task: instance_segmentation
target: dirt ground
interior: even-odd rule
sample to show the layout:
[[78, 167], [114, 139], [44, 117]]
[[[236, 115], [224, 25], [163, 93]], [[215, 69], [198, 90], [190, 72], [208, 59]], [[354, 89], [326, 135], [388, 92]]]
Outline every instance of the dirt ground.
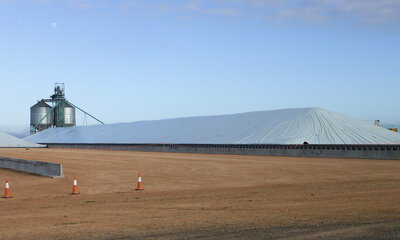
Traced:
[[[140, 152], [118, 151], [43, 149], [0, 149], [0, 156], [51, 162], [62, 163], [65, 177], [56, 179], [4, 169], [0, 170], [0, 184], [9, 178], [12, 199], [0, 199], [0, 239], [400, 239], [400, 161], [380, 160], [284, 157]], [[77, 176], [80, 195], [71, 195], [73, 176]], [[137, 176], [141, 171], [144, 191], [136, 193]]]

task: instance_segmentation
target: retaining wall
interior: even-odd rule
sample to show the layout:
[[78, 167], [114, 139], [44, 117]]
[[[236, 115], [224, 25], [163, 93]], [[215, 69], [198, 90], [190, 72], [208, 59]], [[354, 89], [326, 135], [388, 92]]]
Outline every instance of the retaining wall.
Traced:
[[384, 159], [400, 160], [400, 145], [314, 145], [283, 145], [261, 144], [46, 144], [51, 148], [67, 148], [90, 149], [94, 149], [136, 151], [163, 152], [194, 153], [225, 154], [254, 155], [287, 156], [321, 157], [344, 158]]
[[4, 168], [36, 174], [54, 178], [63, 177], [64, 175], [63, 176], [62, 164], [43, 162], [28, 160], [9, 158], [0, 157], [0, 168]]

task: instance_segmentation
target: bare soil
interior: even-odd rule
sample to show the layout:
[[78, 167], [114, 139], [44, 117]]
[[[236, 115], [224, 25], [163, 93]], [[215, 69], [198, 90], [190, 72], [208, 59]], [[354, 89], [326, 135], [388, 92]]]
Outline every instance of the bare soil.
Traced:
[[[12, 199], [0, 199], [0, 239], [400, 239], [400, 161], [351, 159], [227, 155], [85, 150], [51, 149], [0, 149], [0, 156], [51, 162], [62, 163], [65, 177], [54, 179], [0, 168], [0, 181], [9, 180]], [[78, 180], [80, 195], [70, 195], [74, 175]], [[135, 191], [138, 172], [141, 172], [144, 190], [140, 192]]]

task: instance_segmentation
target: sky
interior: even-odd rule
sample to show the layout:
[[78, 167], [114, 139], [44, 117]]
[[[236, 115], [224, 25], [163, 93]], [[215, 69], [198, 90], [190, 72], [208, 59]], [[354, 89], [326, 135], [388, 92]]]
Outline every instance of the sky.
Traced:
[[[30, 108], [37, 100], [50, 97], [56, 82], [65, 83], [67, 99], [107, 123], [112, 123], [194, 116], [226, 114], [287, 108], [318, 107], [337, 112], [362, 120], [371, 121], [379, 118], [382, 122], [400, 124], [400, 0], [185, 0], [63, 0], [0, 0], [0, 106], [1, 110], [0, 130], [5, 131], [28, 131], [30, 118]], [[96, 123], [79, 113], [77, 120], [78, 125]]]

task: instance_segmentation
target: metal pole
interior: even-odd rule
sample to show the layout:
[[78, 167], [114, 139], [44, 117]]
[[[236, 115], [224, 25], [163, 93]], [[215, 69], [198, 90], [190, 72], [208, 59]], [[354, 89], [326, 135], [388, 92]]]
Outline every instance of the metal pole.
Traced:
[[68, 101], [65, 102], [67, 102], [71, 105], [84, 113], [88, 115], [97, 121], [104, 125], [104, 122], [101, 121], [87, 112], [80, 108]]

